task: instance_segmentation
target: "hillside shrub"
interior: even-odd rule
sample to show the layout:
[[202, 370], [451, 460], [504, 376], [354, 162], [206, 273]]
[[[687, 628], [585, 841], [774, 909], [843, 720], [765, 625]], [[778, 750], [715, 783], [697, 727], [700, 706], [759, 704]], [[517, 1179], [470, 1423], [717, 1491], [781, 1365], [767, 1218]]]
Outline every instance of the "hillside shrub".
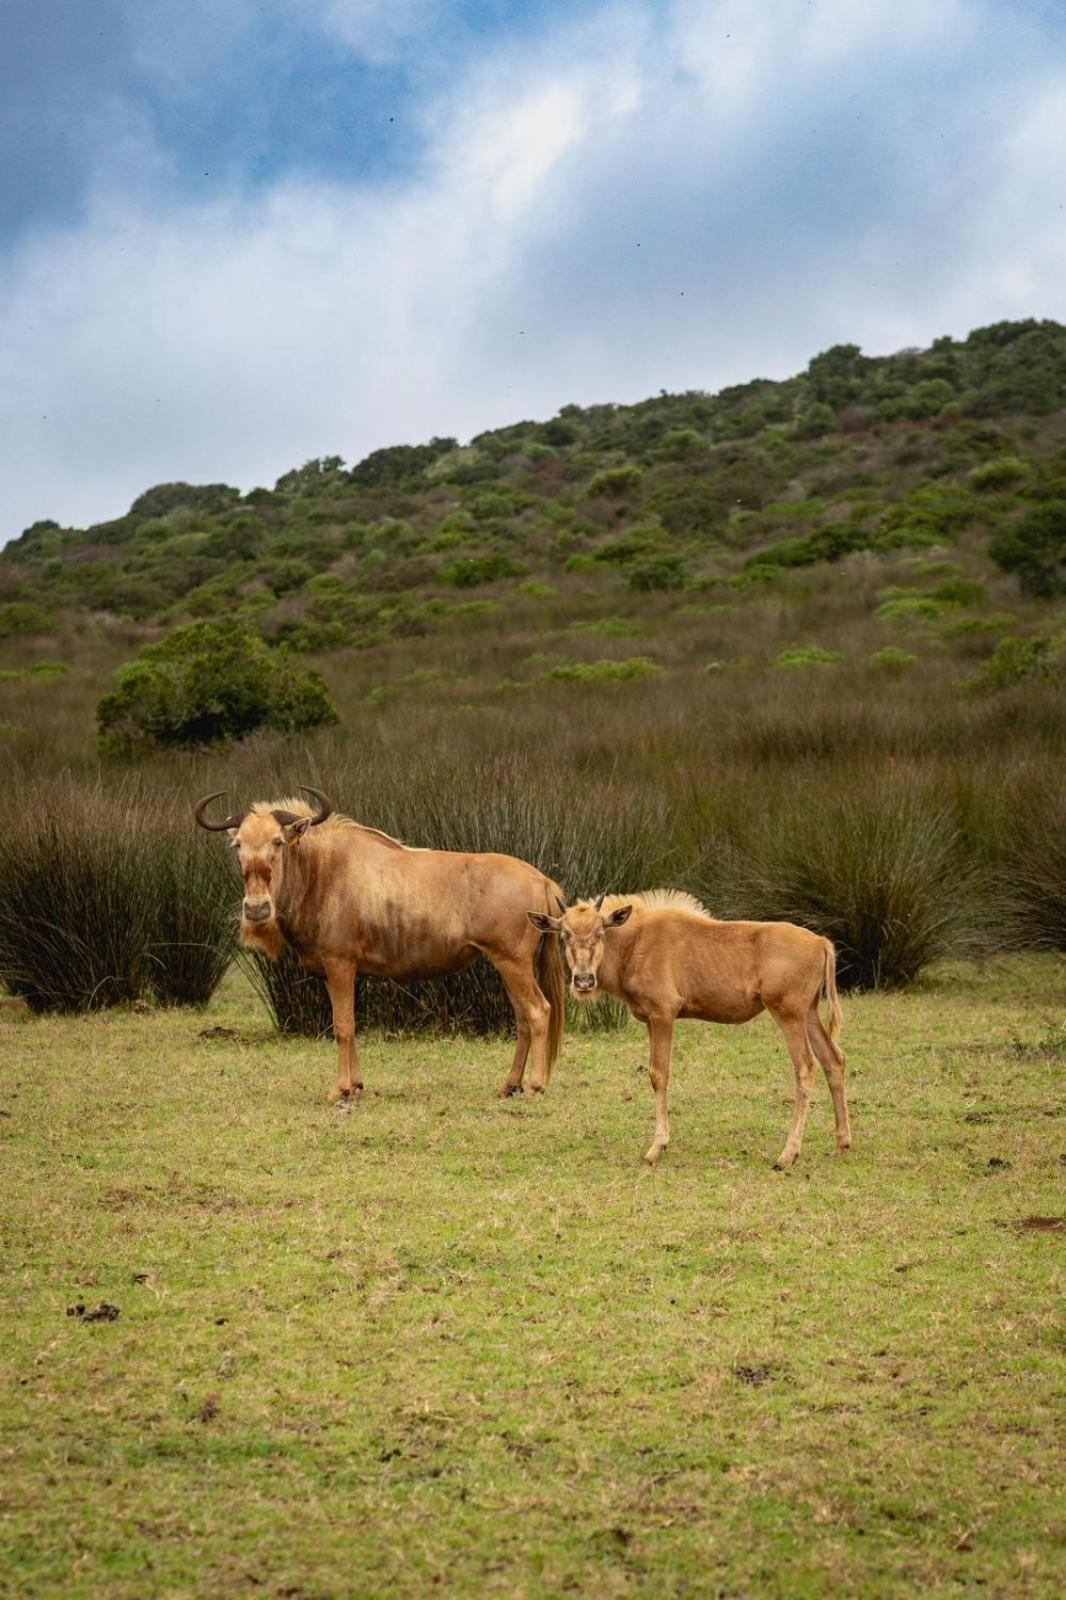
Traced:
[[918, 663], [918, 656], [897, 646], [886, 646], [870, 654], [867, 659], [867, 665], [871, 670], [885, 675], [898, 676], [904, 671]]
[[0, 639], [44, 632], [52, 626], [54, 621], [52, 613], [40, 606], [31, 602], [13, 601], [0, 605]]
[[970, 487], [979, 492], [992, 492], [1013, 488], [1026, 480], [1031, 472], [1027, 462], [1015, 456], [1002, 456], [984, 463], [974, 468], [968, 475]]
[[620, 659], [602, 659], [591, 662], [577, 661], [562, 663], [551, 669], [547, 676], [556, 681], [589, 685], [603, 685], [649, 678], [660, 674], [662, 670], [652, 659], [645, 655]]
[[632, 560], [623, 567], [625, 582], [630, 589], [639, 592], [672, 591], [684, 589], [687, 579], [685, 555], [677, 551], [659, 551]]
[[590, 497], [623, 498], [630, 497], [639, 491], [643, 478], [643, 472], [637, 465], [628, 464], [605, 469], [595, 474], [589, 483], [587, 492]]
[[1025, 638], [1010, 635], [1000, 640], [991, 656], [969, 677], [960, 684], [960, 691], [966, 694], [979, 695], [995, 693], [1014, 686], [1028, 679], [1052, 677], [1062, 672], [1064, 660], [1063, 641], [1048, 633], [1042, 633]]
[[937, 621], [949, 608], [940, 601], [927, 596], [909, 596], [889, 599], [877, 607], [875, 615], [880, 621], [907, 623], [924, 623]]
[[844, 659], [843, 653], [812, 644], [788, 646], [769, 663], [773, 669], [790, 671], [811, 668], [831, 668], [840, 664]]
[[1016, 576], [1023, 592], [1037, 598], [1054, 598], [1066, 592], [1066, 500], [1056, 500], [1037, 507], [1019, 521], [999, 530], [988, 543], [989, 555], [1002, 569]]
[[338, 721], [319, 674], [300, 668], [237, 621], [195, 623], [178, 629], [159, 642], [146, 647], [135, 661], [117, 671], [117, 688], [100, 700], [96, 714], [104, 750], [115, 755], [155, 748], [204, 746], [242, 739], [260, 727], [296, 733]]
[[976, 580], [958, 576], [951, 576], [940, 582], [932, 592], [931, 598], [940, 603], [951, 606], [967, 607], [986, 603], [988, 599], [988, 590], [984, 584]]
[[468, 588], [478, 586], [509, 577], [523, 576], [529, 571], [526, 566], [501, 551], [487, 554], [456, 559], [442, 566], [439, 574], [441, 581], [455, 588]]

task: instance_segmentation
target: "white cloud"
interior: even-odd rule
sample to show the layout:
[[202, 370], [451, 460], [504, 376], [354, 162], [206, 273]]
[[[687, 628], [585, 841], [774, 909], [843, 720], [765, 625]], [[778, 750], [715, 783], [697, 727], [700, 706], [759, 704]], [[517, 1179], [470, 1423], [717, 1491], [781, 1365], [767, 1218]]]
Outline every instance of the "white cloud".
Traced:
[[298, 10], [306, 12], [322, 26], [333, 32], [355, 53], [369, 62], [381, 63], [394, 60], [407, 41], [427, 28], [446, 25], [447, 7], [442, 0], [294, 0]]
[[[888, 172], [865, 167], [879, 152], [814, 149], [833, 166], [833, 183], [809, 187], [805, 160], [792, 161], [796, 122], [774, 76], [786, 47], [763, 32], [733, 98], [709, 94], [678, 20], [654, 39], [644, 7], [615, 7], [596, 27], [567, 30], [539, 50], [478, 61], [426, 113], [427, 156], [418, 174], [386, 188], [287, 182], [254, 199], [181, 206], [167, 214], [100, 186], [84, 225], [28, 243], [0, 285], [0, 538], [42, 515], [79, 523], [117, 514], [148, 484], [173, 478], [265, 484], [309, 456], [334, 452], [354, 460], [373, 447], [548, 415], [568, 400], [635, 399], [660, 388], [718, 385], [797, 370], [816, 349], [845, 338], [882, 351], [1008, 315], [1066, 315], [1060, 154], [1066, 125], [1066, 79], [1039, 78], [1002, 95], [976, 141], [964, 116], [956, 116], [950, 142], [928, 148], [924, 130], [889, 150]], [[835, 201], [840, 184], [883, 184], [886, 196], [873, 207]], [[835, 70], [807, 67], [818, 106], [838, 91]], [[917, 0], [901, 0], [896, 10], [919, 27]]]

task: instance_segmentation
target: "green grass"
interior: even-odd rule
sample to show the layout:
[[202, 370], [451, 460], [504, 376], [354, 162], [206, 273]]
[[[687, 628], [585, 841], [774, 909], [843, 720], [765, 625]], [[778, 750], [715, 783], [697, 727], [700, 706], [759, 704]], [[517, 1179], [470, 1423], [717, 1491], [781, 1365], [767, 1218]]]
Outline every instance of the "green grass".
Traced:
[[[1035, 958], [940, 972], [909, 993], [851, 998], [844, 1021], [856, 1146], [835, 1160], [828, 1097], [821, 1085], [795, 1172], [770, 1171], [787, 1126], [790, 1076], [773, 1026], [678, 1029], [671, 1152], [653, 1172], [639, 1162], [653, 1123], [642, 1032], [571, 1036], [546, 1098], [533, 1103], [494, 1100], [508, 1052], [501, 1040], [365, 1040], [366, 1100], [347, 1114], [325, 1105], [331, 1048], [273, 1036], [236, 979], [206, 1013], [114, 1011], [71, 1020], [0, 1012], [0, 1204], [3, 1275], [0, 1593], [22, 1596], [411, 1595], [1039, 1596], [1061, 1593], [1063, 1517], [1055, 1504], [1056, 1321], [1052, 1291], [1063, 1235], [1019, 1225], [1063, 1212], [1062, 961]], [[117, 1321], [84, 1322], [67, 1307], [118, 1305]], [[235, 1030], [238, 1039], [201, 1039], [212, 1025]]]

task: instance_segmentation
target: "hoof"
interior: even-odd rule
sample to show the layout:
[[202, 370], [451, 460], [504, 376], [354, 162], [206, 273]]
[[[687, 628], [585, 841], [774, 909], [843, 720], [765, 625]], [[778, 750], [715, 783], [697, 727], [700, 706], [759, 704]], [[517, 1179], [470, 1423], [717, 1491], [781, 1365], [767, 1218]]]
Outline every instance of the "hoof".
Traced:
[[772, 1170], [782, 1172], [789, 1171], [792, 1167], [796, 1158], [782, 1155], [778, 1160], [773, 1163]]
[[653, 1144], [645, 1154], [643, 1158], [645, 1163], [649, 1165], [655, 1165], [668, 1147], [665, 1145], [659, 1145]]
[[523, 1091], [524, 1098], [533, 1099], [543, 1095], [545, 1086], [530, 1084], [525, 1087]]
[[327, 1093], [327, 1099], [329, 1103], [336, 1103], [348, 1099], [350, 1090], [336, 1086]]
[[512, 1097], [521, 1093], [522, 1089], [521, 1084], [517, 1084], [505, 1083], [503, 1087], [497, 1091], [497, 1098], [504, 1099]]

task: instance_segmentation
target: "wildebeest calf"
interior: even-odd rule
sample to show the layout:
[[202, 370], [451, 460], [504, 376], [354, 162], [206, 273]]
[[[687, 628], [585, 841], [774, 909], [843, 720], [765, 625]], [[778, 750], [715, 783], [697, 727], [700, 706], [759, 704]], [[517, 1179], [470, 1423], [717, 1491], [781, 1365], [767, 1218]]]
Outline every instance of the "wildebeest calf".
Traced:
[[[744, 1023], [768, 1009], [784, 1036], [795, 1071], [795, 1106], [788, 1138], [775, 1166], [786, 1169], [799, 1154], [818, 1061], [825, 1071], [833, 1101], [838, 1154], [849, 1148], [851, 1137], [844, 1079], [846, 1059], [834, 1040], [841, 1023], [834, 948], [830, 940], [789, 922], [715, 921], [693, 897], [679, 891], [654, 891], [627, 896], [613, 895], [576, 903], [555, 917], [531, 910], [528, 915], [536, 929], [559, 932], [570, 970], [571, 989], [575, 996], [590, 1000], [602, 989], [620, 1001], [649, 1028], [650, 1075], [656, 1101], [656, 1133], [644, 1159], [654, 1163], [669, 1143], [668, 1085], [674, 1023], [679, 1017], [724, 1023]], [[828, 1022], [823, 1025], [818, 1007], [823, 994], [828, 1002]]]

